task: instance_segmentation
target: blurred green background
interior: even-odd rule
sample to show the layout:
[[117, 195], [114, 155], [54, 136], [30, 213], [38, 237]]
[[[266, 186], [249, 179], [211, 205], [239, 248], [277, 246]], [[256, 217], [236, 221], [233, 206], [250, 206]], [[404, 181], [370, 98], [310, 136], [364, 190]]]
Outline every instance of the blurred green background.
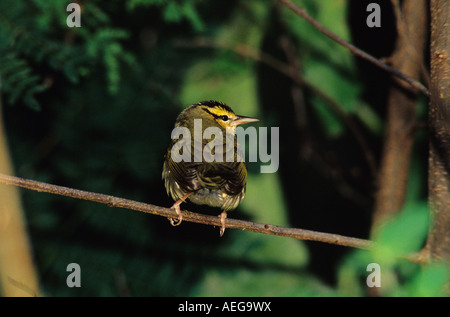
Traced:
[[[81, 28], [69, 28], [66, 23], [68, 1], [54, 0], [15, 1], [1, 0], [0, 5], [0, 70], [4, 120], [16, 174], [25, 178], [167, 206], [173, 203], [167, 196], [161, 179], [162, 161], [177, 114], [188, 105], [204, 100], [215, 99], [227, 103], [239, 114], [260, 118], [257, 127], [280, 127], [280, 168], [276, 174], [259, 173], [260, 162], [249, 163], [247, 195], [237, 210], [229, 213], [229, 217], [365, 238], [369, 236], [377, 167], [383, 135], [385, 106], [389, 75], [357, 59], [341, 46], [327, 38], [277, 2], [268, 0], [166, 1], [162, 0], [82, 1]], [[42, 290], [45, 296], [364, 296], [368, 294], [366, 265], [373, 262], [381, 264], [383, 286], [377, 291], [384, 296], [438, 296], [443, 274], [442, 267], [421, 269], [419, 265], [395, 258], [399, 249], [406, 254], [420, 249], [425, 241], [428, 223], [426, 199], [426, 132], [418, 131], [411, 172], [407, 204], [399, 217], [379, 235], [383, 247], [372, 252], [229, 229], [221, 239], [218, 228], [184, 222], [180, 227], [172, 227], [167, 219], [78, 200], [22, 190], [29, 233]], [[367, 1], [322, 0], [293, 1], [331, 30], [377, 57], [390, 56], [395, 38], [395, 23], [389, 1], [376, 1], [382, 5], [382, 27], [370, 29], [365, 25]], [[278, 70], [233, 50], [241, 44], [291, 65], [310, 84], [300, 88]], [[81, 288], [66, 287], [67, 265], [74, 262], [81, 266]], [[221, 211], [185, 203], [185, 209], [216, 215]], [[347, 119], [353, 122], [358, 135], [365, 142], [366, 151], [349, 127]], [[218, 45], [201, 45], [206, 37], [212, 43], [226, 43], [228, 50]], [[421, 117], [425, 112], [426, 101], [419, 103]], [[374, 158], [375, 167], [366, 159]]]

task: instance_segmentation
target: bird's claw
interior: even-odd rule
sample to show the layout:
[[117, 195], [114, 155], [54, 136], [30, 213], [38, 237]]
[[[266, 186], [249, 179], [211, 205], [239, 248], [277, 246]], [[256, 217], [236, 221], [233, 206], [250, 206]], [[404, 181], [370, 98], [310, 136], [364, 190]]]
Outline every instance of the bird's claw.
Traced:
[[177, 202], [171, 207], [174, 208], [178, 216], [178, 219], [174, 218], [169, 218], [169, 220], [172, 226], [177, 226], [181, 224], [183, 216], [179, 206], [181, 202]]
[[226, 211], [224, 211], [220, 214], [219, 218], [220, 216], [221, 225], [220, 232], [220, 236], [221, 238], [224, 234], [226, 227], [226, 221], [227, 215]]

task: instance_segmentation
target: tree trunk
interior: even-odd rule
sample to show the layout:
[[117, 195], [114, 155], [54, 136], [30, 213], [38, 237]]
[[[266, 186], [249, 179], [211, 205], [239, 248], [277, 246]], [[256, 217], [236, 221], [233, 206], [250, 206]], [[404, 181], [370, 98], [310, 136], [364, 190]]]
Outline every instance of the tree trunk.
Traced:
[[[386, 132], [378, 182], [378, 190], [376, 196], [372, 227], [372, 233], [376, 232], [377, 228], [402, 208], [406, 194], [410, 162], [410, 158], [414, 140], [414, 130], [416, 126], [416, 99], [417, 95], [404, 88], [404, 83], [393, 77], [393, 84], [389, 92], [388, 103]], [[401, 15], [397, 17], [397, 24], [398, 34], [395, 49], [391, 58], [392, 66], [408, 76], [418, 79], [423, 59], [423, 49], [427, 30], [426, 0], [404, 0], [401, 10]]]
[[[39, 292], [37, 278], [33, 263], [22, 211], [18, 187], [0, 184], [0, 286], [2, 296], [38, 296]], [[13, 168], [8, 153], [5, 130], [2, 124], [1, 113], [2, 115], [1, 94], [0, 97], [0, 173], [11, 175], [13, 174]]]
[[431, 212], [431, 223], [426, 248], [432, 260], [450, 260], [450, 74], [449, 67], [450, 45], [449, 31], [450, 0], [431, 0], [431, 52], [430, 56], [431, 78], [429, 113], [430, 140], [429, 145], [429, 197]]

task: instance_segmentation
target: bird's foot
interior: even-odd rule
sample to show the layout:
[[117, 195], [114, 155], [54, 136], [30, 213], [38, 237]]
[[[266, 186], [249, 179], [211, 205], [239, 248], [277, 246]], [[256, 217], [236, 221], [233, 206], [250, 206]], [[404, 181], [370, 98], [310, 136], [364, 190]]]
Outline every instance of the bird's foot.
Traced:
[[174, 208], [178, 216], [178, 219], [174, 218], [169, 218], [169, 220], [172, 226], [177, 226], [181, 224], [183, 216], [180, 208], [180, 204], [184, 201], [182, 200], [181, 199], [174, 203], [174, 205], [170, 208]]
[[225, 211], [224, 211], [220, 214], [219, 218], [220, 217], [221, 224], [220, 233], [220, 237], [222, 237], [225, 231], [226, 220], [227, 216], [227, 212]]
[[176, 201], [171, 208], [174, 208], [178, 216], [178, 219], [173, 218], [169, 218], [170, 222], [172, 226], [177, 226], [181, 224], [183, 216], [180, 208], [181, 203], [185, 202], [185, 200], [193, 193], [191, 192], [186, 194], [182, 197], [182, 198]]

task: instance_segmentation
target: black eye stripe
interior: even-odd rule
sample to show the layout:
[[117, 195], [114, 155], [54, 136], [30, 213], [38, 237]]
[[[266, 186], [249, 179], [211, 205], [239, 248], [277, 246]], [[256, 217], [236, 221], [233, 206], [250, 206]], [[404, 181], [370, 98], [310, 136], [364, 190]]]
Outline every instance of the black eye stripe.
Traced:
[[217, 119], [219, 116], [214, 114], [207, 109], [206, 108], [202, 108], [203, 110], [211, 115], [215, 118]]

